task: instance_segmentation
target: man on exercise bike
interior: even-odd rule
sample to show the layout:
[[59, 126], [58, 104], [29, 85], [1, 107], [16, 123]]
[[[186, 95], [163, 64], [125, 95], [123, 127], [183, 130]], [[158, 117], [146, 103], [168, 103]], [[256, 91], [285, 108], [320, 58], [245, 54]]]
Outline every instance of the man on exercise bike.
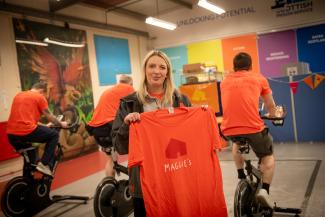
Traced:
[[[98, 103], [94, 111], [92, 118], [88, 123], [86, 127], [87, 130], [90, 135], [93, 135], [96, 141], [101, 147], [105, 148], [107, 153], [110, 153], [112, 147], [111, 132], [113, 122], [115, 118], [116, 112], [118, 108], [120, 103], [120, 99], [134, 92], [133, 83], [133, 78], [127, 75], [121, 75], [118, 84], [104, 91], [100, 98]], [[113, 168], [114, 164], [111, 156], [109, 156], [108, 160], [105, 167], [106, 172], [106, 176], [114, 177], [114, 172]]]
[[56, 117], [52, 115], [48, 109], [48, 103], [46, 99], [47, 87], [47, 83], [39, 82], [34, 84], [30, 90], [20, 92], [14, 97], [6, 130], [9, 141], [16, 150], [27, 148], [32, 142], [41, 143], [46, 143], [43, 155], [40, 162], [38, 162], [36, 169], [45, 174], [52, 176], [51, 168], [54, 166], [55, 156], [55, 152], [59, 137], [58, 133], [56, 130], [44, 125], [38, 124], [41, 114], [45, 116], [49, 122], [63, 127], [67, 127], [67, 122], [63, 121], [59, 121]]
[[[259, 100], [261, 96], [270, 117], [274, 116], [279, 117], [283, 115], [282, 111], [278, 111], [272, 95], [272, 91], [266, 78], [260, 74], [252, 71], [252, 61], [249, 54], [243, 52], [236, 55], [233, 60], [234, 72], [229, 73], [221, 83], [222, 104], [223, 112], [223, 118], [221, 126], [222, 133], [229, 138], [234, 137], [243, 137], [249, 139], [251, 147], [260, 161], [260, 169], [262, 173], [262, 189], [258, 192], [257, 197], [264, 206], [271, 208], [273, 204], [269, 196], [269, 188], [273, 177], [275, 161], [273, 153], [273, 140], [259, 114]], [[244, 160], [238, 149], [238, 144], [233, 144], [232, 152], [238, 173], [238, 178], [242, 179], [246, 178], [243, 167], [244, 165]]]

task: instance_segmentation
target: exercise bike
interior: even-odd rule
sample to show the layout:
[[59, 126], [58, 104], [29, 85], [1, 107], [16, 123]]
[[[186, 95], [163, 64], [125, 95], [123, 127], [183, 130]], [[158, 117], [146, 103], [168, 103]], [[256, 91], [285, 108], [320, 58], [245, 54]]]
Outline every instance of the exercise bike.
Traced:
[[[117, 180], [111, 177], [105, 177], [98, 185], [94, 197], [94, 204], [93, 202], [95, 217], [122, 217], [129, 216], [133, 211], [132, 198], [129, 191], [129, 182], [125, 179]], [[122, 173], [128, 176], [128, 170], [125, 166], [118, 164], [117, 159], [117, 154], [113, 147], [109, 148], [101, 148], [107, 155], [111, 155], [113, 159], [114, 164], [113, 168], [119, 177]], [[105, 140], [105, 137], [102, 138]]]
[[[31, 147], [18, 150], [16, 151], [23, 156], [24, 161], [23, 170], [23, 175], [11, 179], [6, 185], [2, 194], [1, 207], [5, 216], [10, 217], [21, 217], [25, 216], [28, 217], [33, 216], [48, 207], [57, 202], [65, 200], [73, 200], [80, 201], [85, 204], [86, 204], [90, 197], [83, 196], [65, 195], [55, 195], [51, 197], [50, 194], [51, 186], [57, 166], [63, 156], [62, 146], [58, 143], [57, 145], [55, 161], [52, 171], [53, 171], [53, 177], [39, 172], [36, 170], [37, 158], [37, 146], [28, 145]], [[76, 121], [67, 128], [63, 129], [75, 130], [79, 122], [77, 117]], [[52, 126], [59, 131], [63, 127], [56, 126]]]
[[[260, 160], [259, 160], [257, 169], [251, 162], [251, 160], [245, 160], [245, 169], [247, 173], [246, 179], [241, 179], [237, 185], [235, 193], [234, 202], [234, 217], [272, 217], [274, 213], [283, 213], [292, 214], [297, 217], [301, 214], [301, 209], [295, 208], [286, 208], [278, 207], [275, 203], [273, 208], [264, 207], [257, 198], [256, 196], [258, 192], [262, 187], [262, 173], [259, 169]], [[242, 137], [235, 137], [229, 138], [222, 135], [225, 139], [230, 140], [238, 145], [240, 154], [248, 154], [250, 150], [249, 139]], [[283, 126], [286, 112], [283, 106], [282, 109], [284, 109], [284, 115], [281, 117], [274, 117], [260, 116], [264, 119], [271, 120], [274, 126]]]

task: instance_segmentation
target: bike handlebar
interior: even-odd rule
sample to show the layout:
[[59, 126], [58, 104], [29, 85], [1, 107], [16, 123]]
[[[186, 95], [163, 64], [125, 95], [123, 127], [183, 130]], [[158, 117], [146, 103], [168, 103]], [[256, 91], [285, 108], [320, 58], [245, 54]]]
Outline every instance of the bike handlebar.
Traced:
[[272, 120], [284, 120], [287, 114], [286, 108], [282, 105], [281, 106], [277, 106], [277, 110], [282, 110], [282, 115], [278, 117], [279, 116], [273, 116], [271, 117], [264, 114], [265, 115], [261, 115], [262, 120], [263, 119]]
[[77, 126], [79, 123], [79, 119], [77, 119], [78, 121], [75, 122], [66, 127], [59, 126], [57, 125], [53, 125], [49, 126], [50, 128], [59, 129], [71, 129]]
[[281, 106], [277, 106], [277, 110], [281, 110], [282, 111], [282, 115], [280, 116], [275, 116], [261, 115], [261, 118], [265, 120], [270, 120], [274, 126], [282, 126], [284, 123], [284, 119], [286, 118], [287, 112], [286, 108], [282, 105]]
[[[73, 112], [73, 116], [76, 118], [73, 118], [74, 123], [68, 123], [70, 124], [66, 127], [59, 126], [57, 125], [53, 125], [49, 126], [50, 128], [59, 129], [67, 129], [65, 130], [73, 129], [79, 125], [79, 115], [78, 115], [76, 110], [71, 111], [70, 109], [69, 111]], [[57, 119], [60, 121], [65, 119], [64, 113], [63, 115], [59, 115], [58, 114]]]
[[[262, 119], [266, 120], [270, 120], [274, 126], [283, 126], [284, 122], [284, 118], [285, 119], [287, 114], [287, 110], [286, 110], [285, 106], [281, 105], [282, 106], [277, 106], [277, 109], [281, 109], [282, 111], [282, 116], [278, 117], [274, 116], [271, 117], [266, 115], [265, 114], [260, 116]], [[231, 139], [224, 135], [221, 130], [220, 125], [218, 123], [219, 133], [223, 139], [227, 141]]]

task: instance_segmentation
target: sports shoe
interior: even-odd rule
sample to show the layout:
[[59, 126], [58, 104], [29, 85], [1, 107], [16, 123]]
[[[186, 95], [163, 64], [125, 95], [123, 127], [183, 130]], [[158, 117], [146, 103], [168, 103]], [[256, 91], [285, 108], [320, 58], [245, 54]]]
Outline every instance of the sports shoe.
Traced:
[[48, 165], [45, 165], [41, 162], [40, 161], [37, 165], [36, 169], [44, 174], [51, 176], [53, 175]]
[[272, 208], [273, 204], [273, 203], [269, 195], [265, 189], [260, 189], [256, 196], [258, 201], [261, 202], [262, 205], [266, 207]]

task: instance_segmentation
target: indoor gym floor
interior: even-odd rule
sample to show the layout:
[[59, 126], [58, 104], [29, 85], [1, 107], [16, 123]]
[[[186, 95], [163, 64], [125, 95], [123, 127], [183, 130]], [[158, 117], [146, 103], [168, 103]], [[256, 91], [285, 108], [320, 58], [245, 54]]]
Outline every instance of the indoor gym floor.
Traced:
[[[270, 190], [272, 198], [276, 201], [278, 206], [300, 208], [303, 210], [301, 217], [325, 217], [325, 166], [323, 161], [325, 160], [325, 143], [280, 143], [275, 145], [276, 169], [274, 179]], [[97, 185], [104, 176], [105, 155], [101, 152], [95, 152], [75, 159], [63, 162], [59, 168], [53, 186], [54, 189], [51, 195], [62, 194], [71, 194], [91, 197], [87, 204], [82, 204], [75, 202], [62, 201], [53, 205], [39, 213], [36, 217], [90, 217], [95, 216], [93, 210], [93, 196]], [[220, 161], [223, 177], [223, 181], [225, 197], [228, 209], [229, 217], [233, 216], [233, 198], [236, 185], [238, 180], [234, 163], [232, 160], [230, 148], [227, 148], [218, 154]], [[13, 173], [12, 171], [18, 171], [21, 166], [21, 160], [16, 159], [0, 163], [0, 174], [8, 174], [5, 176], [0, 176], [0, 182], [5, 183], [3, 182], [13, 176], [19, 175], [20, 172]], [[293, 216], [288, 214], [276, 214], [273, 216]], [[126, 155], [120, 159], [126, 165]], [[254, 154], [248, 155], [256, 163]], [[0, 216], [4, 216], [1, 212]]]

